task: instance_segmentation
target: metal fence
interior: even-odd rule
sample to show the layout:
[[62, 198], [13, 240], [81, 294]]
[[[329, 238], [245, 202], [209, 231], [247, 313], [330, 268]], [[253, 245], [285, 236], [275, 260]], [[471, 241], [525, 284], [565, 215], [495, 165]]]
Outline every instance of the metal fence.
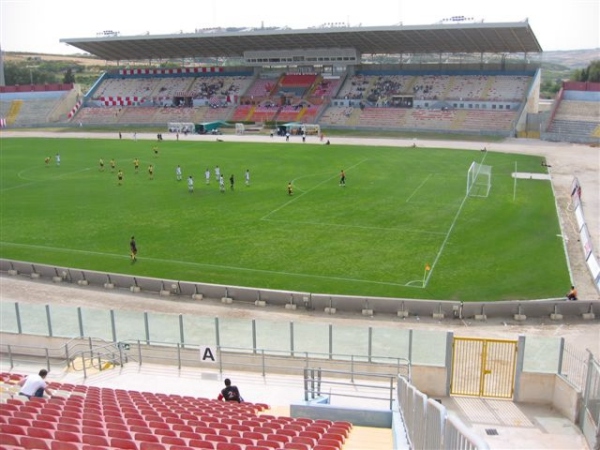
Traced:
[[470, 430], [458, 419], [448, 415], [446, 408], [434, 400], [430, 399], [424, 394], [411, 385], [404, 377], [398, 377], [398, 404], [405, 422], [409, 437], [411, 447], [416, 449], [449, 450], [459, 449], [464, 450], [486, 450], [490, 447], [485, 441]]
[[590, 352], [588, 360], [587, 374], [581, 409], [579, 425], [590, 448], [594, 450], [600, 450], [600, 363], [593, 356]]
[[323, 322], [284, 322], [272, 320], [204, 317], [204, 316], [86, 308], [68, 306], [5, 302], [0, 302], [0, 330], [6, 332], [54, 337], [75, 338], [90, 336], [110, 342], [159, 342], [184, 347], [201, 345], [228, 348], [245, 348], [252, 352], [265, 351], [269, 353], [291, 356], [314, 354], [321, 358], [332, 359], [334, 353], [342, 359], [366, 360], [370, 362], [387, 362], [390, 358], [410, 360], [414, 363], [441, 367], [445, 366], [446, 332], [440, 331], [412, 330], [401, 326], [383, 325], [375, 327], [370, 324], [363, 327], [327, 324]]

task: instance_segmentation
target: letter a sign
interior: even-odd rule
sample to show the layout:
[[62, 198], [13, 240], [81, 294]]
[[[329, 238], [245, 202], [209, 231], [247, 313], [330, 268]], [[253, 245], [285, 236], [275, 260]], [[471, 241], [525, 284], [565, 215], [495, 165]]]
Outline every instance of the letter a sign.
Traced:
[[208, 346], [201, 346], [200, 349], [200, 361], [206, 363], [216, 363], [217, 361], [217, 355], [216, 348]]

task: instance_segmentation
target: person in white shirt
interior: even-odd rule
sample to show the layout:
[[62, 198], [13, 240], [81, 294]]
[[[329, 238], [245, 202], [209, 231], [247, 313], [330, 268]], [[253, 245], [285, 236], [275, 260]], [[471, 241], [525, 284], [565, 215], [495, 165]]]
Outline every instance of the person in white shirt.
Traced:
[[221, 175], [219, 179], [219, 187], [221, 192], [224, 193], [225, 191], [224, 177]]
[[245, 185], [248, 186], [250, 185], [250, 173], [248, 168], [245, 173]]
[[28, 398], [35, 397], [43, 397], [46, 392], [49, 396], [53, 396], [52, 392], [47, 386], [45, 379], [47, 375], [48, 371], [42, 368], [37, 375], [30, 375], [23, 379], [18, 383], [21, 388], [19, 394]]
[[194, 189], [194, 182], [192, 176], [190, 175], [188, 179], [188, 191], [191, 193], [193, 193]]
[[57, 166], [60, 166], [61, 160], [60, 154], [58, 153], [56, 153], [55, 160]]
[[208, 185], [210, 182], [210, 170], [207, 168], [205, 172], [205, 176], [206, 184]]
[[182, 171], [180, 165], [178, 165], [176, 169], [176, 177], [177, 181], [181, 181], [182, 179]]
[[219, 166], [217, 165], [215, 168], [215, 175], [216, 181], [220, 181], [221, 173]]

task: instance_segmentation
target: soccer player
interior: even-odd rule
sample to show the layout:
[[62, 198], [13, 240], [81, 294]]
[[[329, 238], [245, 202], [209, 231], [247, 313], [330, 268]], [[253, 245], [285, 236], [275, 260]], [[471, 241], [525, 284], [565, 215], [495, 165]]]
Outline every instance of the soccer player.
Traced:
[[344, 170], [342, 169], [340, 173], [340, 177], [339, 186], [341, 186], [345, 187], [345, 182], [346, 178]]
[[58, 168], [59, 167], [61, 162], [61, 158], [59, 153], [56, 153], [55, 157], [55, 161]]
[[157, 146], [154, 146], [153, 149], [154, 154], [155, 158], [158, 157], [159, 150]]
[[136, 262], [137, 260], [137, 247], [136, 242], [134, 236], [132, 236], [130, 242], [130, 255], [132, 264]]
[[208, 185], [210, 182], [210, 174], [211, 176], [210, 171], [208, 167], [205, 172], [205, 176], [206, 184]]
[[118, 184], [119, 186], [122, 185], [123, 179], [123, 174], [122, 170], [119, 170], [117, 174], [118, 180]]
[[219, 182], [219, 187], [221, 192], [223, 193], [225, 192], [225, 188], [224, 179], [223, 175], [220, 175]]
[[101, 158], [100, 157], [99, 164], [99, 169], [102, 173], [104, 170], [104, 160]]
[[217, 165], [214, 170], [215, 174], [216, 181], [219, 182], [221, 177], [221, 172], [219, 166]]
[[150, 164], [148, 168], [149, 178], [151, 180], [155, 179], [154, 178], [154, 169], [152, 164]]
[[116, 168], [116, 163], [113, 157], [110, 161], [111, 171], [112, 172], [114, 172]]
[[245, 185], [248, 186], [250, 185], [250, 173], [248, 168], [245, 173]]
[[188, 191], [191, 193], [193, 193], [194, 189], [194, 181], [192, 176], [190, 175], [188, 178]]
[[181, 181], [182, 179], [182, 171], [180, 166], [179, 164], [176, 168], [176, 177], [177, 181]]
[[232, 192], [234, 189], [234, 176], [232, 173], [229, 179], [230, 183], [230, 188]]
[[49, 163], [51, 158], [48, 155], [45, 159], [45, 166], [48, 167], [49, 167]]
[[292, 182], [290, 181], [287, 186], [287, 190], [289, 196], [293, 195], [293, 189]]
[[139, 159], [137, 158], [135, 158], [133, 162], [134, 164], [134, 170], [135, 174], [137, 174], [139, 169]]

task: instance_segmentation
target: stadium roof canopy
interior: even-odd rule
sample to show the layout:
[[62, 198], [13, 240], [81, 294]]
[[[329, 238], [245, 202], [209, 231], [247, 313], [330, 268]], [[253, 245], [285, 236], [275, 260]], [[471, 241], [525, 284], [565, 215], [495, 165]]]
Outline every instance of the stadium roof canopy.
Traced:
[[109, 37], [81, 38], [66, 38], [59, 41], [109, 61], [169, 59], [176, 58], [243, 57], [245, 51], [259, 51], [328, 48], [354, 48], [361, 54], [419, 54], [454, 53], [540, 53], [542, 49], [528, 22], [509, 23], [456, 23], [416, 26], [348, 27], [294, 29], [247, 29], [234, 31], [202, 30], [198, 32], [162, 35], [121, 36], [116, 33]]

